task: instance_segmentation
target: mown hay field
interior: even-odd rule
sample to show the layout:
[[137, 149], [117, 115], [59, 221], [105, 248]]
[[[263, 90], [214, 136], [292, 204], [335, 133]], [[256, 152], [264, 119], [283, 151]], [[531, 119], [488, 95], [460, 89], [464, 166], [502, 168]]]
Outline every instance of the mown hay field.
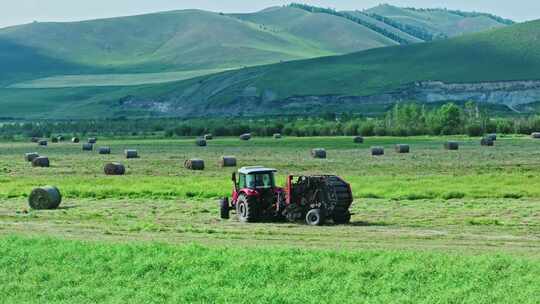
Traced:
[[[442, 303], [535, 302], [540, 291], [532, 278], [538, 278], [540, 258], [540, 142], [528, 137], [499, 137], [494, 147], [480, 147], [480, 138], [454, 137], [366, 138], [364, 144], [354, 144], [352, 138], [339, 137], [317, 138], [256, 138], [244, 142], [236, 138], [215, 138], [205, 147], [197, 147], [194, 139], [99, 139], [96, 146], [111, 146], [111, 155], [82, 151], [81, 144], [60, 143], [42, 147], [27, 142], [0, 142], [0, 296], [10, 302], [30, 303], [51, 302], [59, 303], [82, 302], [121, 303], [128, 299], [139, 303], [218, 302], [252, 303], [256, 301], [283, 303], [357, 302]], [[220, 220], [216, 199], [231, 193], [230, 175], [236, 168], [224, 168], [218, 163], [223, 155], [236, 156], [239, 166], [258, 164], [277, 168], [280, 185], [287, 174], [338, 174], [351, 183], [355, 197], [351, 224], [313, 227], [292, 223], [270, 223], [241, 224], [236, 219]], [[28, 208], [27, 197], [33, 187], [55, 185], [62, 191], [63, 201], [58, 210], [35, 211]], [[33, 168], [24, 158], [27, 152], [36, 152], [50, 158], [50, 168]], [[103, 165], [118, 161], [126, 166], [126, 174], [122, 176], [105, 176]], [[184, 160], [198, 157], [206, 162], [204, 172], [184, 169]], [[312, 148], [325, 148], [328, 159], [313, 159], [310, 153]], [[444, 150], [444, 144], [448, 140], [460, 141], [459, 151]], [[394, 151], [395, 144], [409, 144], [410, 154], [399, 154]], [[140, 158], [125, 160], [124, 149], [137, 149]], [[371, 146], [385, 147], [385, 156], [371, 156]]]

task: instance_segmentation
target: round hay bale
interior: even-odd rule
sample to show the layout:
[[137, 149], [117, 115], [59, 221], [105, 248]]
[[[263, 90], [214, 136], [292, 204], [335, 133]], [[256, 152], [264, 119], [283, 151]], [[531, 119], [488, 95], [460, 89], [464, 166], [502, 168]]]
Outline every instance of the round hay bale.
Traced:
[[353, 138], [353, 142], [356, 143], [360, 144], [363, 143], [364, 143], [364, 138], [361, 136], [357, 136]]
[[109, 147], [101, 147], [98, 149], [98, 153], [102, 155], [112, 154], [111, 153], [111, 148]]
[[58, 143], [58, 138], [56, 137], [51, 137], [51, 142], [54, 143]]
[[274, 135], [273, 133], [273, 138], [276, 139], [281, 139], [282, 137], [283, 136], [279, 133], [275, 133]]
[[65, 137], [61, 135], [60, 135], [56, 137], [59, 142], [61, 142], [65, 141]]
[[61, 203], [62, 199], [62, 196], [58, 188], [53, 186], [44, 186], [46, 187], [41, 187], [33, 189], [28, 198], [29, 205], [32, 209], [39, 210], [50, 210], [57, 209]]
[[71, 140], [72, 143], [79, 143], [80, 141], [81, 140], [77, 137], [73, 137]]
[[93, 144], [89, 143], [84, 143], [82, 146], [82, 150], [85, 151], [93, 151]]
[[447, 150], [459, 150], [459, 143], [455, 141], [448, 141], [444, 144], [444, 148]]
[[237, 165], [237, 161], [236, 157], [232, 156], [222, 156], [219, 163], [221, 167], [236, 167]]
[[32, 166], [35, 167], [50, 167], [50, 162], [48, 158], [49, 157], [39, 156], [32, 160]]
[[540, 139], [540, 132], [535, 132], [531, 134], [531, 137], [535, 139]]
[[184, 166], [186, 169], [193, 170], [204, 170], [205, 166], [204, 161], [200, 159], [191, 159], [185, 161]]
[[104, 167], [104, 173], [107, 175], [124, 175], [126, 170], [124, 165], [120, 163], [115, 162], [113, 163], [107, 163]]
[[380, 156], [384, 155], [384, 148], [382, 147], [371, 147], [371, 155], [374, 156]]
[[213, 140], [213, 135], [211, 134], [206, 134], [205, 136], [204, 134], [204, 139], [207, 140]]
[[25, 155], [25, 159], [27, 162], [31, 162], [38, 157], [39, 157], [39, 154], [37, 152], [34, 152], [30, 153], [26, 153]]
[[482, 138], [480, 143], [482, 147], [483, 146], [494, 146], [494, 141], [489, 137], [486, 137]]
[[97, 138], [88, 138], [87, 142], [91, 144], [93, 144], [97, 143]]
[[240, 139], [243, 140], [245, 140], [246, 141], [251, 139], [251, 134], [249, 133], [244, 134], [240, 135]]
[[492, 134], [488, 134], [487, 137], [488, 138], [493, 141], [496, 141], [497, 139], [497, 134], [493, 133]]
[[137, 150], [131, 149], [126, 149], [124, 152], [125, 155], [127, 159], [131, 159], [140, 157], [138, 155], [138, 154]]
[[38, 143], [39, 142], [39, 138], [35, 137], [32, 137], [31, 140], [32, 143]]
[[202, 147], [203, 147], [207, 146], [207, 141], [203, 138], [198, 138], [196, 141], [196, 145]]
[[398, 153], [403, 153], [403, 154], [411, 152], [410, 151], [410, 146], [406, 144], [397, 144], [395, 147], [395, 151]]
[[38, 145], [41, 146], [46, 146], [48, 145], [48, 141], [46, 140], [39, 140]]
[[327, 155], [326, 150], [322, 148], [316, 148], [311, 150], [311, 154], [313, 158], [324, 159], [326, 159]]

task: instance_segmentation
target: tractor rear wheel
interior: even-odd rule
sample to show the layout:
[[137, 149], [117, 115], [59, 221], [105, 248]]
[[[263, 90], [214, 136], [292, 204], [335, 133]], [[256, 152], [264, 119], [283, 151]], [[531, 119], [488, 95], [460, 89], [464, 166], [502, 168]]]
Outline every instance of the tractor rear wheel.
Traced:
[[324, 215], [322, 213], [320, 209], [310, 209], [306, 215], [306, 223], [309, 225], [316, 226], [323, 225], [325, 221]]
[[221, 219], [229, 219], [230, 217], [230, 210], [228, 198], [223, 198], [219, 200], [220, 211], [220, 215]]
[[236, 207], [237, 205], [237, 214], [239, 221], [244, 222], [255, 222], [257, 219], [256, 207], [254, 206], [254, 202], [252, 201], [244, 195], [240, 195], [237, 202]]

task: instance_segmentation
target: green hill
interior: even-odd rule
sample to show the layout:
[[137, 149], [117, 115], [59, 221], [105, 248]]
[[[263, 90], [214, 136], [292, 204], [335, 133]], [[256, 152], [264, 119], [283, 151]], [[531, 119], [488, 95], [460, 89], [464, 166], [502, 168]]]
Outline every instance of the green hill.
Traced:
[[[292, 60], [342, 54], [378, 47], [396, 45], [393, 41], [360, 25], [338, 17], [321, 14], [314, 14], [293, 8], [284, 7], [267, 10], [258, 13], [239, 15], [228, 15], [196, 10], [177, 11], [126, 17], [65, 23], [36, 23], [0, 29], [0, 51], [9, 52], [8, 56], [0, 57], [0, 66], [9, 65], [11, 69], [0, 71], [0, 84], [13, 84], [22, 79], [32, 79], [45, 76], [79, 75], [96, 74], [128, 75], [124, 78], [129, 79], [133, 74], [187, 71], [199, 71], [236, 68]], [[23, 51], [13, 51], [15, 47]], [[66, 80], [66, 86], [72, 85]], [[59, 83], [56, 77], [53, 82]], [[128, 86], [129, 81], [123, 81]]]
[[497, 28], [513, 24], [513, 22], [490, 14], [470, 12], [465, 12], [442, 9], [426, 9], [402, 8], [386, 4], [371, 8], [364, 12], [372, 17], [392, 26], [400, 29], [424, 40], [431, 40], [441, 38], [453, 37], [465, 34], [479, 32], [484, 30]]
[[[506, 82], [526, 80], [540, 80], [540, 20], [491, 31], [433, 42], [375, 49], [347, 55], [328, 57], [247, 68], [172, 83], [131, 87], [52, 89], [37, 90], [7, 89], [0, 90], [1, 109], [5, 116], [50, 117], [80, 117], [146, 115], [166, 115], [177, 116], [300, 113], [318, 112], [326, 110], [337, 111], [376, 112], [379, 107], [408, 98], [406, 94], [417, 89], [417, 81], [442, 81], [451, 84], [489, 82]], [[540, 92], [540, 83], [520, 84], [525, 87], [532, 85], [531, 96]], [[49, 110], [45, 111], [41, 104], [33, 107], [41, 98]], [[504, 88], [499, 93], [505, 93]]]

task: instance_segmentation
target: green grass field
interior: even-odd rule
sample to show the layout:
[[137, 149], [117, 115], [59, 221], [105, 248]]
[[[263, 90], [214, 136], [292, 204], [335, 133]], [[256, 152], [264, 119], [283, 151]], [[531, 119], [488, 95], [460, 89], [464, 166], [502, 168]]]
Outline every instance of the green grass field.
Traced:
[[[82, 153], [80, 144], [61, 143], [42, 148], [27, 142], [0, 142], [0, 296], [8, 303], [73, 303], [121, 303], [127, 301], [138, 303], [218, 302], [320, 303], [322, 299], [330, 303], [434, 303], [534, 303], [539, 290], [535, 282], [540, 270], [540, 180], [537, 173], [540, 168], [540, 142], [526, 137], [503, 136], [491, 147], [480, 147], [478, 138], [456, 137], [462, 143], [459, 151], [444, 151], [442, 143], [451, 138], [431, 137], [392, 138], [366, 138], [366, 143], [359, 145], [344, 137], [270, 139], [257, 137], [247, 143], [234, 138], [217, 138], [204, 148], [195, 146], [194, 139], [99, 139], [97, 146], [110, 146], [114, 154], [102, 157], [95, 152]], [[217, 161], [220, 155], [236, 155], [240, 165], [264, 165], [278, 168], [280, 185], [286, 174], [333, 173], [351, 182], [355, 198], [351, 225], [308, 227], [302, 224], [275, 222], [241, 224], [235, 219], [219, 220], [216, 198], [231, 194], [230, 174], [235, 170], [218, 168]], [[34, 186], [57, 185], [65, 196], [61, 208], [53, 211], [33, 211], [28, 208], [26, 197]], [[24, 153], [35, 151], [50, 157], [52, 168], [33, 168], [23, 160]], [[107, 178], [102, 172], [103, 164], [112, 160], [124, 162], [128, 175]], [[194, 172], [182, 168], [183, 160], [198, 156], [206, 161], [206, 171]], [[310, 159], [309, 150], [316, 147], [327, 148], [328, 160]], [[138, 148], [140, 159], [124, 160], [121, 153], [126, 148]], [[411, 144], [411, 153], [399, 155], [392, 150], [395, 143]], [[369, 146], [384, 145], [386, 156], [370, 157]]]

